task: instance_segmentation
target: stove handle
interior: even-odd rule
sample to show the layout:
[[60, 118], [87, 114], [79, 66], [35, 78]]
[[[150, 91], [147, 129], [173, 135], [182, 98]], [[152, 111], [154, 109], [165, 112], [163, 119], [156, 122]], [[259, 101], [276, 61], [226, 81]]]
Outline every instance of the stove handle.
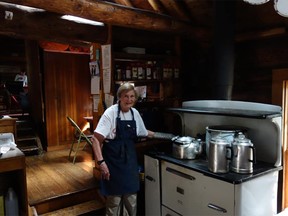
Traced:
[[147, 180], [155, 182], [155, 179], [152, 177], [148, 175], [147, 174], [145, 178], [147, 179]]
[[227, 213], [227, 210], [223, 208], [213, 204], [209, 203], [208, 206], [208, 207], [212, 209], [220, 212]]
[[174, 169], [167, 167], [166, 170], [167, 171], [179, 176], [190, 180], [195, 180], [196, 178], [190, 175], [186, 174]]

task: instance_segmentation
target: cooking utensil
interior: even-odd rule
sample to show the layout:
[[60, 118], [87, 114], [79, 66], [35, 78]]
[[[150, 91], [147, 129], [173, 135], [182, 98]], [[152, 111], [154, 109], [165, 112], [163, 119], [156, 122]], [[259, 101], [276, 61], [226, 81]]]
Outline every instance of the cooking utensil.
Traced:
[[252, 173], [253, 171], [253, 164], [256, 163], [255, 149], [251, 140], [247, 139], [244, 134], [240, 132], [236, 138], [234, 140], [232, 144], [232, 157], [231, 170], [237, 173]]
[[217, 137], [213, 137], [210, 141], [209, 156], [208, 163], [208, 167], [211, 172], [218, 173], [227, 173], [229, 170], [229, 162], [231, 159], [231, 143], [227, 140], [226, 139], [221, 137], [222, 136], [215, 136]]
[[194, 159], [199, 155], [202, 153], [202, 149], [201, 140], [199, 139], [195, 140], [197, 139], [187, 136], [181, 137], [177, 136], [177, 137], [172, 138], [173, 144], [173, 155], [175, 158], [184, 159]]
[[209, 158], [209, 148], [210, 140], [214, 137], [220, 137], [227, 140], [228, 142], [232, 143], [236, 134], [239, 132], [245, 133], [247, 132], [247, 128], [238, 126], [228, 125], [217, 125], [215, 126], [210, 126], [206, 127], [206, 135], [205, 139], [206, 145], [206, 155], [208, 160]]

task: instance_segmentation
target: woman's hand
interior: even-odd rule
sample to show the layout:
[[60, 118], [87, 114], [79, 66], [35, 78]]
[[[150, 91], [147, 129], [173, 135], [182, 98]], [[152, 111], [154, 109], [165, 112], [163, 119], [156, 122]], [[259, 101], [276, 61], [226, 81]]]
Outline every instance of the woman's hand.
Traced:
[[101, 163], [99, 167], [101, 174], [101, 178], [104, 179], [109, 180], [110, 178], [110, 173], [107, 165], [104, 161], [103, 163]]

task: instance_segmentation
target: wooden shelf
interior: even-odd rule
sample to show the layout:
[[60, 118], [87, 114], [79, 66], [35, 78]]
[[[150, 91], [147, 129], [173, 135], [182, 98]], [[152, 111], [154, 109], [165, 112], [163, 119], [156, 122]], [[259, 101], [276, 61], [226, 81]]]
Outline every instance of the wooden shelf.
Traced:
[[155, 54], [157, 55], [151, 54], [134, 54], [119, 52], [113, 52], [114, 57], [114, 61], [140, 61], [138, 60], [146, 61], [150, 60], [157, 61], [161, 60], [163, 61], [167, 59], [176, 58], [176, 56], [172, 55], [161, 55]]
[[[135, 84], [135, 86], [146, 86], [146, 98], [142, 101], [140, 103], [146, 104], [147, 102], [156, 103], [160, 106], [172, 98], [176, 97], [181, 98], [181, 88], [179, 88], [181, 81], [180, 77], [181, 73], [180, 49], [178, 37], [172, 37], [168, 44], [162, 44], [161, 39], [156, 47], [147, 44], [145, 45], [139, 38], [135, 38], [135, 41], [125, 40], [128, 38], [123, 38], [116, 40], [120, 34], [115, 33], [115, 37], [112, 55], [113, 74], [114, 92], [115, 93], [120, 85], [124, 82], [130, 82]], [[127, 47], [140, 47], [146, 50], [146, 54], [128, 53], [122, 50]], [[151, 40], [155, 42], [156, 38], [151, 37]], [[152, 78], [147, 80], [147, 72], [148, 70], [148, 78]], [[130, 79], [126, 79], [127, 76]], [[136, 79], [141, 78], [143, 79]]]
[[115, 80], [115, 84], [121, 84], [125, 82], [136, 83], [136, 84], [140, 84], [144, 83], [142, 84], [153, 83], [158, 83], [164, 81], [162, 80], [158, 80], [152, 79], [154, 80], [150, 79], [152, 80], [142, 79], [144, 80]]

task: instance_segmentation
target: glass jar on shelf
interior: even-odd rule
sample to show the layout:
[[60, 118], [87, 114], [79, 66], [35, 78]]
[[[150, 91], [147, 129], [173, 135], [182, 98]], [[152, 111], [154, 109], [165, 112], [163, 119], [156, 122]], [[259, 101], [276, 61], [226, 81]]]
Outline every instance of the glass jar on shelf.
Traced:
[[120, 65], [116, 65], [115, 68], [116, 73], [115, 74], [115, 79], [117, 80], [121, 80], [122, 78], [122, 73]]
[[174, 78], [178, 79], [180, 76], [180, 71], [178, 67], [176, 66], [174, 69]]
[[146, 67], [146, 78], [147, 80], [151, 80], [152, 78], [152, 68], [153, 66], [152, 61], [148, 61]]
[[137, 70], [138, 68], [138, 78], [139, 80], [143, 80], [145, 78], [145, 74], [143, 64], [142, 63], [138, 63]]
[[162, 68], [160, 64], [160, 63], [155, 61], [153, 64], [152, 73], [152, 78], [155, 80], [161, 80], [162, 78], [162, 73], [163, 75], [162, 70]]
[[132, 78], [131, 65], [128, 63], [126, 66], [125, 75], [126, 73], [126, 78], [127, 80], [131, 80]]
[[138, 78], [138, 69], [136, 64], [134, 62], [132, 65], [132, 78], [133, 80], [137, 80]]

